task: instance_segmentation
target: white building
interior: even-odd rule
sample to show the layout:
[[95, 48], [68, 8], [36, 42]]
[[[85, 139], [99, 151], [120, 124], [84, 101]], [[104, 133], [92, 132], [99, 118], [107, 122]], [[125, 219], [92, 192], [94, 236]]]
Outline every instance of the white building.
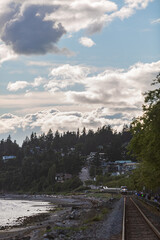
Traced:
[[7, 161], [12, 159], [16, 159], [16, 156], [11, 155], [9, 156], [3, 156], [2, 158], [3, 162], [7, 162]]

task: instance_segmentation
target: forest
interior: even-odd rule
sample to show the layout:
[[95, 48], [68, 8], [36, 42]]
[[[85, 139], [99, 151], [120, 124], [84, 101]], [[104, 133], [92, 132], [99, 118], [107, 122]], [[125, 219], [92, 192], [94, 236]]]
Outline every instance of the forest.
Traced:
[[[0, 145], [0, 192], [7, 192], [55, 192], [68, 189], [69, 190], [79, 187], [82, 183], [78, 177], [82, 167], [86, 165], [86, 156], [92, 152], [103, 152], [107, 156], [106, 161], [113, 161], [123, 159], [128, 159], [127, 151], [126, 147], [131, 139], [131, 134], [128, 126], [124, 125], [123, 132], [118, 133], [109, 126], [104, 126], [96, 131], [83, 129], [81, 133], [77, 129], [77, 132], [67, 132], [60, 134], [57, 130], [54, 135], [51, 129], [50, 129], [47, 134], [43, 134], [38, 137], [36, 133], [32, 133], [30, 137], [26, 137], [21, 148], [15, 141], [13, 142], [10, 136], [5, 140], [1, 140]], [[64, 184], [56, 183], [55, 178], [57, 173], [72, 174], [72, 179], [67, 180]], [[15, 156], [15, 159], [10, 159], [6, 161], [3, 161], [3, 156]], [[101, 164], [97, 161], [94, 163], [96, 168]]]

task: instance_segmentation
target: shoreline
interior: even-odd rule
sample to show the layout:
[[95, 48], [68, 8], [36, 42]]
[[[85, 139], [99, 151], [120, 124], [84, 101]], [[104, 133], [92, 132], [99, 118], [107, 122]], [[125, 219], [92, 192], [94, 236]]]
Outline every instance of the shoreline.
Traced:
[[[85, 229], [85, 224], [88, 229], [96, 222], [90, 225], [89, 221], [96, 216], [100, 215], [101, 210], [108, 209], [112, 210], [117, 201], [113, 199], [108, 199], [104, 200], [93, 197], [89, 197], [85, 195], [73, 195], [69, 196], [57, 195], [36, 195], [36, 200], [34, 195], [22, 195], [8, 194], [4, 197], [0, 196], [0, 199], [10, 199], [25, 200], [49, 202], [51, 206], [53, 203], [56, 208], [49, 211], [44, 214], [40, 213], [36, 216], [27, 217], [23, 216], [26, 221], [22, 225], [14, 226], [4, 230], [0, 230], [0, 240], [38, 240], [45, 239], [44, 236], [50, 234], [56, 238], [60, 233], [63, 235], [74, 235], [78, 231], [82, 232], [82, 229]], [[65, 239], [70, 239], [69, 237]], [[108, 213], [105, 215], [108, 216]], [[86, 221], [86, 224], [83, 223]]]

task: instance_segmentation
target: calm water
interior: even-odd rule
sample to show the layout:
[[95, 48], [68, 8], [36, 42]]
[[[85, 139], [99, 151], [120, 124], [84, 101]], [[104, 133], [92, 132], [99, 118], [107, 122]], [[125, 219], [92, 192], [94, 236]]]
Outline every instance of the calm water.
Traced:
[[14, 200], [0, 199], [0, 227], [3, 226], [17, 225], [16, 219], [20, 217], [35, 215], [36, 214], [46, 212], [51, 208], [49, 204], [50, 203], [44, 202], [32, 201], [18, 200]]

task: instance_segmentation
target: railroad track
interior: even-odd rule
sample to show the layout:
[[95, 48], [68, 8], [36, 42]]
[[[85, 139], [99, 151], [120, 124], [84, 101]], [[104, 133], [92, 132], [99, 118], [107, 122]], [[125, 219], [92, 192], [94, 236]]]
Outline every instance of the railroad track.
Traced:
[[135, 202], [132, 197], [124, 197], [124, 206], [123, 221], [122, 240], [159, 240], [160, 238], [160, 233], [153, 225], [144, 214]]

